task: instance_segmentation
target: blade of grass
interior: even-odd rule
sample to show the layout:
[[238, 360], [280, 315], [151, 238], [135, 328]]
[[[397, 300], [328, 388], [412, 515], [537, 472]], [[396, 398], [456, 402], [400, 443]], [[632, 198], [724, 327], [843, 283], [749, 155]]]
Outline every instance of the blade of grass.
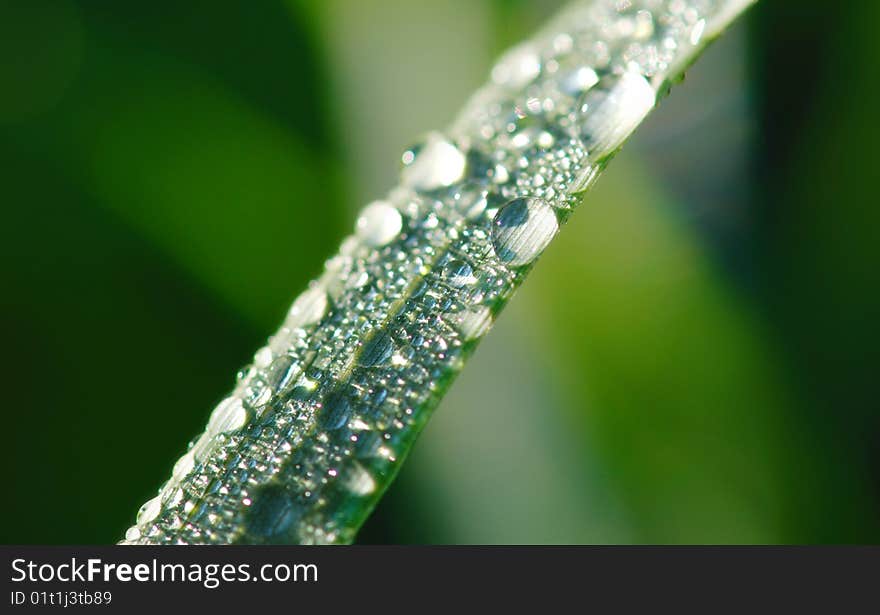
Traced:
[[175, 465], [171, 479], [141, 509], [126, 543], [334, 543], [350, 541], [391, 480], [437, 403], [498, 314], [609, 160], [706, 43], [751, 2], [741, 0], [676, 2], [575, 2], [534, 38], [508, 52], [492, 70], [492, 82], [477, 93], [446, 134], [433, 133], [405, 154], [401, 186], [362, 210], [355, 233], [327, 263], [325, 271], [294, 304], [284, 325], [240, 375], [235, 389], [213, 412], [206, 430]]

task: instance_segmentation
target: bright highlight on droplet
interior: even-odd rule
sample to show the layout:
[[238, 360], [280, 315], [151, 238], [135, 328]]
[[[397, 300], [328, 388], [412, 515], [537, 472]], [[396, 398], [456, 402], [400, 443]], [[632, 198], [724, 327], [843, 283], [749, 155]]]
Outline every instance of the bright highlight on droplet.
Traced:
[[399, 211], [387, 202], [382, 200], [372, 202], [363, 209], [356, 223], [356, 234], [367, 245], [373, 247], [380, 247], [392, 241], [402, 231], [402, 217]]
[[457, 147], [448, 141], [440, 133], [434, 132], [428, 135], [424, 144], [415, 155], [411, 150], [404, 155], [403, 161], [406, 166], [402, 173], [402, 180], [404, 184], [419, 190], [429, 191], [449, 186], [458, 181], [463, 177], [466, 165], [466, 157]]

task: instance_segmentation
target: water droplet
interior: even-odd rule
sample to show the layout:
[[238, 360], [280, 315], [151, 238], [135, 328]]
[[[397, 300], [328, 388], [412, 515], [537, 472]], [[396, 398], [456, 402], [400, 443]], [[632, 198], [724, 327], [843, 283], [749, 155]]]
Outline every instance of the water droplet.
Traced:
[[254, 362], [255, 366], [259, 368], [263, 368], [267, 367], [271, 364], [273, 357], [272, 349], [266, 346], [260, 349], [255, 353], [254, 358]]
[[241, 399], [237, 397], [229, 397], [220, 402], [211, 415], [208, 425], [208, 431], [215, 434], [224, 433], [231, 433], [240, 429], [248, 422], [248, 415], [247, 411], [244, 407]]
[[473, 268], [464, 261], [456, 259], [451, 261], [444, 266], [443, 271], [443, 275], [451, 286], [458, 287], [473, 284], [477, 280], [473, 275]]
[[705, 31], [706, 23], [706, 19], [700, 19], [693, 27], [691, 31], [689, 39], [691, 44], [695, 46], [699, 44]]
[[651, 12], [646, 10], [639, 10], [635, 17], [635, 22], [633, 36], [638, 39], [645, 39], [650, 37], [654, 32], [653, 18]]
[[532, 44], [526, 43], [513, 48], [503, 55], [492, 71], [491, 76], [495, 83], [506, 86], [512, 89], [518, 89], [528, 84], [540, 74], [541, 66], [540, 57]]
[[301, 371], [299, 364], [295, 362], [293, 358], [288, 355], [285, 355], [276, 359], [269, 369], [267, 380], [270, 387], [276, 391], [283, 391]]
[[337, 389], [330, 392], [323, 401], [323, 407], [318, 419], [318, 424], [320, 428], [327, 430], [333, 430], [338, 429], [346, 424], [351, 413], [351, 403], [348, 397], [343, 391]]
[[558, 230], [558, 221], [553, 208], [544, 201], [536, 198], [519, 198], [511, 201], [498, 210], [492, 222], [492, 241], [496, 256], [503, 262], [513, 267], [526, 265], [535, 260], [549, 244]]
[[459, 318], [458, 329], [464, 340], [469, 341], [482, 337], [491, 327], [493, 321], [491, 312], [488, 307], [481, 307], [476, 309], [467, 311], [462, 313]]
[[455, 196], [455, 209], [468, 220], [474, 220], [484, 213], [487, 206], [487, 193], [485, 189], [475, 184], [468, 184], [459, 191]]
[[405, 157], [403, 162], [409, 161], [402, 174], [402, 179], [404, 183], [418, 190], [428, 191], [450, 186], [458, 181], [463, 177], [466, 166], [466, 156], [453, 144], [448, 141], [439, 133], [433, 132], [428, 135], [425, 142], [411, 158]]
[[269, 538], [279, 536], [288, 532], [301, 515], [301, 509], [294, 500], [292, 495], [288, 493], [280, 486], [272, 485], [261, 489], [254, 497], [253, 502], [247, 513], [246, 526], [249, 532], [256, 537]]
[[615, 151], [653, 108], [655, 103], [655, 92], [646, 79], [636, 71], [628, 71], [621, 76], [619, 80], [610, 91], [600, 93], [593, 90], [587, 93], [582, 109], [586, 110], [582, 129], [584, 143], [592, 160], [599, 161]]
[[560, 82], [560, 87], [562, 91], [570, 96], [577, 96], [588, 90], [598, 83], [599, 79], [597, 74], [591, 67], [580, 67], [573, 70], [563, 77]]
[[286, 324], [290, 327], [303, 327], [317, 322], [326, 314], [328, 307], [328, 298], [326, 292], [320, 287], [316, 285], [303, 292], [294, 302], [289, 311]]
[[375, 201], [364, 207], [356, 224], [356, 234], [367, 245], [373, 247], [380, 247], [392, 241], [400, 232], [402, 228], [402, 218], [400, 212], [386, 201]]
[[199, 462], [203, 461], [210, 449], [213, 439], [213, 434], [206, 431], [199, 438], [192, 447], [191, 451], [195, 460]]
[[177, 482], [183, 479], [194, 469], [195, 462], [193, 453], [190, 451], [182, 456], [175, 464], [172, 473], [173, 477]]
[[392, 355], [394, 348], [394, 344], [392, 339], [388, 332], [383, 330], [374, 335], [364, 346], [359, 357], [359, 363], [363, 366], [376, 366], [385, 363]]
[[361, 496], [367, 496], [374, 492], [376, 488], [376, 482], [368, 471], [359, 463], [354, 461], [348, 470], [345, 484], [352, 493]]
[[136, 521], [141, 526], [150, 522], [157, 518], [161, 510], [161, 496], [157, 496], [146, 502], [139, 510]]
[[163, 505], [170, 509], [177, 507], [183, 499], [184, 493], [182, 489], [174, 485], [170, 482], [162, 494], [163, 500]]
[[503, 165], [499, 164], [494, 167], [493, 172], [493, 181], [497, 184], [504, 184], [508, 182], [510, 178], [508, 169]]

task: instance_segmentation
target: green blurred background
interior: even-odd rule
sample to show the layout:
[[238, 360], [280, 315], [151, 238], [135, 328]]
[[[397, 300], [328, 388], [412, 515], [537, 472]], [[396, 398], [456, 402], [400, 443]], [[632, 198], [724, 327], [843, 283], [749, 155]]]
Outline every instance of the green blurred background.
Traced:
[[[438, 410], [397, 480], [361, 534], [363, 542], [470, 543], [599, 542], [880, 542], [880, 423], [876, 388], [880, 341], [880, 211], [875, 190], [880, 92], [876, 78], [878, 3], [828, 3], [764, 1], [707, 53], [619, 156], [538, 266]], [[109, 543], [117, 540], [249, 358], [351, 226], [357, 206], [382, 194], [395, 180], [400, 152], [419, 134], [447, 123], [502, 49], [531, 31], [559, 6], [559, 1], [473, 0], [155, 1], [0, 0], [0, 195], [2, 227], [3, 453], [5, 484], [0, 512], [0, 541], [7, 543]]]

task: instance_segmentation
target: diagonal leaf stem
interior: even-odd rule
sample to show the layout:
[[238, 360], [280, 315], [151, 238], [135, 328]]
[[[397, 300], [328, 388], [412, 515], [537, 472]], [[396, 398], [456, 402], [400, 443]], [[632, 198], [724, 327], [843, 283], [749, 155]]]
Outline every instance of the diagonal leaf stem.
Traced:
[[362, 210], [353, 233], [326, 263], [325, 270], [294, 303], [283, 325], [239, 375], [234, 390], [214, 409], [204, 433], [194, 439], [155, 498], [143, 505], [124, 543], [349, 543], [392, 479], [430, 414], [481, 338], [610, 159], [697, 55], [752, 0], [596, 0], [573, 2], [534, 37], [507, 52], [492, 69], [490, 82], [475, 94], [446, 133], [433, 132], [404, 154], [400, 185]]

